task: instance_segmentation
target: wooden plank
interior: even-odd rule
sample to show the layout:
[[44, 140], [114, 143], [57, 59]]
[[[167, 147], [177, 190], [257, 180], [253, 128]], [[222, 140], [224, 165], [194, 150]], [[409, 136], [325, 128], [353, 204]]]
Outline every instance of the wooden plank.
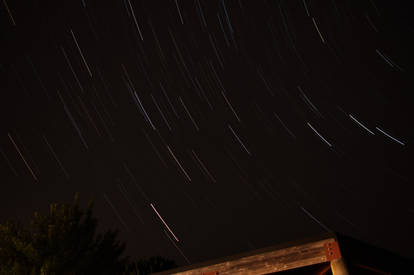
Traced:
[[330, 265], [332, 272], [333, 275], [348, 275], [350, 274], [348, 270], [347, 266], [343, 258], [337, 258], [339, 259], [335, 259], [330, 262]]
[[223, 260], [207, 264], [202, 264], [197, 266], [181, 268], [164, 272], [156, 273], [158, 275], [168, 274], [189, 275], [216, 274], [224, 275], [229, 274], [265, 274], [287, 270], [325, 262], [328, 262], [325, 245], [327, 243], [336, 241], [334, 237], [295, 245], [288, 247], [262, 250], [251, 255], [246, 255]]

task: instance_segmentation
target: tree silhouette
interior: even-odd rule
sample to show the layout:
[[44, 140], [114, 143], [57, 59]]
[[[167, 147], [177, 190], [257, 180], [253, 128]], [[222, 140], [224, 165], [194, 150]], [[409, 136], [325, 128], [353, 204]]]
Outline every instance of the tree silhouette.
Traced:
[[42, 215], [36, 212], [27, 230], [21, 223], [10, 221], [0, 223], [0, 275], [6, 274], [25, 275], [81, 275], [85, 274], [92, 275], [96, 274], [103, 275], [107, 274], [114, 275], [118, 274], [127, 275], [135, 274], [142, 275], [177, 267], [174, 262], [158, 256], [147, 259], [130, 262], [128, 258], [120, 258], [125, 248], [125, 244], [116, 240], [118, 231], [107, 231], [102, 234], [96, 234], [97, 224], [97, 219], [92, 216], [93, 201], [90, 201], [85, 211], [78, 206], [79, 194], [75, 193], [73, 205], [52, 203], [48, 215]]
[[51, 203], [48, 215], [41, 215], [36, 212], [29, 228], [25, 229], [22, 225], [14, 222], [8, 221], [0, 225], [0, 274], [112, 274], [121, 274], [127, 263], [127, 258], [120, 258], [125, 248], [125, 244], [116, 241], [117, 231], [107, 231], [103, 234], [96, 235], [97, 220], [91, 216], [93, 203], [91, 200], [86, 210], [80, 209], [78, 203], [78, 195], [76, 192], [73, 205]]
[[125, 275], [128, 274], [128, 275], [133, 274], [144, 275], [162, 271], [167, 270], [173, 268], [177, 266], [174, 261], [162, 258], [163, 257], [158, 256], [154, 256], [144, 260], [139, 260], [129, 264], [126, 267]]

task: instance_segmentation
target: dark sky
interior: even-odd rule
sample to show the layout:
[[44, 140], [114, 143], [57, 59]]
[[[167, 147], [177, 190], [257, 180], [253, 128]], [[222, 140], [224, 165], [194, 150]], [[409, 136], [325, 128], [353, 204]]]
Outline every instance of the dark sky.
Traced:
[[3, 0], [0, 4], [0, 106], [1, 110], [0, 147], [0, 218], [28, 219], [36, 208], [46, 212], [49, 202], [70, 202], [77, 190], [85, 206], [89, 198], [95, 197], [95, 213], [104, 228], [119, 228], [121, 239], [128, 242], [126, 254], [137, 258], [159, 254], [176, 260], [178, 264], [192, 263], [314, 235], [329, 230], [338, 231], [406, 256], [414, 257], [413, 148], [414, 134], [413, 67], [414, 29], [407, 1], [343, 0], [291, 0], [287, 1], [239, 0], [158, 0], [75, 0], [59, 1]]

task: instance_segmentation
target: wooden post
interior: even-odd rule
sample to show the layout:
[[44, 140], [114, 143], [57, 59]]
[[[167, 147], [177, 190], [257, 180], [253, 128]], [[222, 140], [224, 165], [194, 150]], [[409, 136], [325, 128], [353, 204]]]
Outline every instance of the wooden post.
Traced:
[[342, 258], [334, 259], [330, 262], [330, 264], [333, 275], [347, 275], [351, 274], [349, 273], [345, 262], [343, 258], [341, 257]]

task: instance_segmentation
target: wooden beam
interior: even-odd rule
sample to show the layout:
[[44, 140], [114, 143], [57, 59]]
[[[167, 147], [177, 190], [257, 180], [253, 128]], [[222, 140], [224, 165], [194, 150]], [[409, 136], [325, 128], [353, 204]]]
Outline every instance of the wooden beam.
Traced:
[[339, 258], [331, 261], [330, 264], [333, 275], [349, 275], [349, 273], [345, 262], [343, 258]]
[[282, 248], [266, 249], [259, 251], [253, 252], [248, 255], [237, 256], [217, 261], [194, 266], [190, 266], [164, 272], [154, 274], [161, 275], [167, 274], [188, 275], [217, 274], [221, 275], [232, 274], [265, 274], [293, 269], [326, 262], [330, 261], [326, 248], [327, 244], [337, 242], [333, 236], [325, 239], [304, 243]]

